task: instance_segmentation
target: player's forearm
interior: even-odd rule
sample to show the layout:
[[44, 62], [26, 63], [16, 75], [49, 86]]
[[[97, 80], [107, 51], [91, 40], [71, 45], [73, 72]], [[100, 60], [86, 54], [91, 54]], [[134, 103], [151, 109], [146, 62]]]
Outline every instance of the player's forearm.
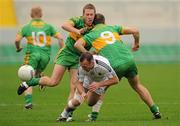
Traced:
[[111, 86], [117, 84], [119, 80], [117, 77], [114, 77], [105, 81], [100, 82], [99, 86], [102, 87], [107, 86]]
[[83, 85], [83, 84], [78, 81], [76, 86], [78, 91], [81, 96], [82, 93], [86, 93], [85, 92]]
[[20, 42], [19, 41], [15, 41], [15, 45], [16, 49], [19, 49], [20, 47]]
[[81, 39], [79, 39], [74, 45], [75, 48], [79, 50], [79, 51], [83, 53], [89, 51], [84, 48], [85, 44], [83, 40]]
[[67, 22], [65, 22], [62, 26], [63, 29], [69, 32], [73, 32], [74, 33], [79, 34], [79, 30], [74, 27], [74, 26]]
[[19, 52], [24, 48], [20, 47], [20, 42], [19, 41], [15, 41], [16, 51], [17, 52]]
[[64, 47], [64, 43], [63, 39], [59, 38], [58, 41], [58, 42], [60, 49]]
[[75, 48], [79, 50], [79, 51], [83, 53], [89, 51], [85, 49], [84, 46], [80, 45], [79, 46], [75, 46]]
[[133, 33], [134, 41], [135, 43], [133, 44], [139, 45], [139, 37], [140, 39], [139, 31], [137, 31]]

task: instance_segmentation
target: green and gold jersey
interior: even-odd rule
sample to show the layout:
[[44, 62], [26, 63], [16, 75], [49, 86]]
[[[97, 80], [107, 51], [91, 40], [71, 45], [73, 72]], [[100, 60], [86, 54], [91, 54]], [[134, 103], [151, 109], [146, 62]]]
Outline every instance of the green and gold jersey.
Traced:
[[27, 40], [27, 51], [36, 50], [44, 50], [48, 53], [50, 54], [51, 44], [52, 44], [51, 39], [52, 36], [55, 37], [59, 34], [60, 34], [58, 30], [54, 27], [52, 25], [45, 23], [43, 20], [39, 19], [32, 19], [29, 23], [24, 26], [19, 30], [18, 35], [22, 36], [20, 37], [25, 37]]
[[131, 53], [124, 43], [121, 40], [121, 39], [120, 35], [123, 34], [123, 27], [121, 26], [110, 26], [102, 24], [98, 24], [90, 32], [83, 37], [86, 43], [86, 45], [91, 46], [101, 55], [105, 57], [110, 61], [111, 65], [113, 68], [117, 66], [128, 62], [134, 59]]
[[[72, 23], [73, 23], [74, 27], [78, 29], [85, 28], [86, 28], [85, 33], [83, 35], [79, 35], [75, 33], [71, 32], [70, 32], [65, 44], [66, 44], [66, 46], [70, 51], [71, 49], [71, 52], [78, 54], [80, 54], [80, 52], [76, 49], [74, 47], [75, 42], [84, 35], [88, 33], [89, 33], [89, 31], [93, 28], [93, 24], [92, 26], [88, 26], [86, 25], [83, 17], [81, 16], [77, 17], [74, 17], [68, 20]], [[88, 47], [85, 48], [89, 49]]]

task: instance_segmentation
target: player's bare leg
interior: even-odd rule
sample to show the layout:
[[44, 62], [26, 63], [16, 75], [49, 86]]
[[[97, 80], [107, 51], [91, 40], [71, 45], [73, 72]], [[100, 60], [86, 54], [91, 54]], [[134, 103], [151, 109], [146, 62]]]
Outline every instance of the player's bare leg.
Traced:
[[56, 64], [55, 64], [52, 75], [50, 76], [52, 77], [45, 76], [41, 77], [39, 81], [39, 84], [45, 86], [53, 87], [58, 85], [62, 78], [66, 69], [64, 68], [66, 67]]
[[92, 106], [92, 110], [91, 114], [88, 114], [88, 120], [86, 121], [92, 121], [90, 120], [94, 121], [98, 118], [99, 112], [103, 103], [104, 93], [103, 96], [102, 94], [96, 104]]
[[99, 113], [100, 108], [102, 104], [103, 95], [99, 95], [94, 92], [88, 92], [87, 104], [92, 107], [92, 113], [88, 115], [88, 120], [85, 121], [96, 121], [97, 118]]
[[70, 91], [68, 99], [68, 101], [72, 99], [74, 96], [75, 91], [76, 87], [75, 84], [77, 80], [77, 69], [70, 69], [69, 73], [70, 71], [70, 79], [71, 77], [70, 82]]
[[75, 109], [84, 101], [80, 95], [77, 90], [76, 90], [74, 94], [73, 98], [72, 98], [69, 100], [67, 105], [57, 118], [56, 121], [64, 122], [68, 122], [73, 121], [72, 114]]
[[59, 84], [59, 80], [60, 82], [62, 78], [66, 69], [64, 68], [66, 67], [56, 64], [55, 64], [53, 72], [51, 76], [52, 77], [44, 76], [40, 78], [37, 78], [35, 77], [30, 80], [31, 81], [24, 82], [19, 86], [17, 91], [18, 95], [20, 95], [30, 86], [42, 85], [44, 86], [53, 87]]
[[146, 88], [141, 84], [138, 76], [133, 77], [135, 78], [130, 78], [128, 79], [129, 83], [133, 89], [137, 92], [140, 97], [149, 107], [151, 111], [154, 115], [154, 118], [157, 119], [161, 118], [161, 117], [158, 106], [156, 105], [155, 104], [151, 96], [151, 95], [147, 89], [148, 88]]

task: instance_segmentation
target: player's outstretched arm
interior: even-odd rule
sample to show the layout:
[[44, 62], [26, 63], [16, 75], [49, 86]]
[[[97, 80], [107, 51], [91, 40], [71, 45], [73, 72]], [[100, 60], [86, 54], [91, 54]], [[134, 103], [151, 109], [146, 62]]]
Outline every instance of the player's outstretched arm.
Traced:
[[79, 35], [81, 35], [81, 31], [80, 30], [75, 28], [74, 25], [74, 23], [73, 22], [69, 20], [70, 21], [66, 21], [61, 27], [63, 27], [61, 28], [69, 32], [71, 32], [75, 33]]
[[134, 44], [132, 48], [133, 51], [137, 51], [139, 48], [139, 40], [140, 36], [139, 31], [136, 27], [123, 27], [123, 34], [127, 35], [128, 34], [132, 34], [134, 38]]

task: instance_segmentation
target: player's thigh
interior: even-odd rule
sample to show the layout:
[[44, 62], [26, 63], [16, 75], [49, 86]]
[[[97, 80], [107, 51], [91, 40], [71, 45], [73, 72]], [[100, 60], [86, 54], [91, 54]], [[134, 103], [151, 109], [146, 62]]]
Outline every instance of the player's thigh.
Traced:
[[132, 78], [127, 78], [129, 83], [131, 86], [132, 87], [134, 88], [138, 86], [138, 84], [140, 84], [139, 76], [137, 75]]
[[96, 104], [99, 99], [100, 99], [101, 95], [97, 94], [94, 92], [88, 92], [87, 102], [89, 106], [92, 106]]
[[65, 72], [66, 68], [65, 67], [58, 64], [55, 64], [54, 67], [51, 77], [51, 79], [57, 82], [61, 80]]

